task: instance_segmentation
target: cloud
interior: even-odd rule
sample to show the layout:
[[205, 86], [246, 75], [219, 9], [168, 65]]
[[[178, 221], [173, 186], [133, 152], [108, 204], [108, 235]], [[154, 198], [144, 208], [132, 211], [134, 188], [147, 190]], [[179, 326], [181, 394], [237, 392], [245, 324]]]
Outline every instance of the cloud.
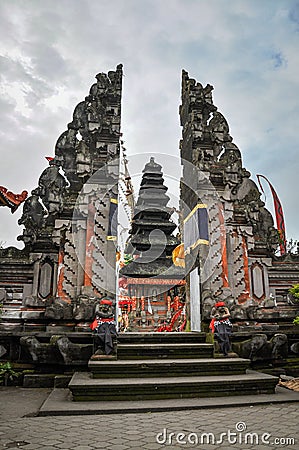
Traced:
[[[299, 89], [298, 69], [299, 65], [298, 43], [299, 3], [290, 1], [230, 0], [231, 2], [194, 0], [115, 0], [111, 2], [107, 0], [29, 0], [22, 2], [15, 0], [1, 0], [0, 5], [1, 24], [0, 29], [0, 100], [1, 150], [0, 185], [7, 185], [12, 191], [33, 190], [46, 163], [43, 156], [52, 154], [57, 139], [71, 120], [74, 108], [87, 94], [96, 74], [114, 69], [119, 62], [124, 64], [122, 116], [122, 130], [129, 156], [140, 153], [167, 153], [178, 157], [181, 132], [178, 113], [182, 67], [203, 84], [214, 84], [214, 103], [228, 120], [232, 136], [242, 152], [245, 166], [253, 173], [265, 173], [276, 188], [283, 202], [289, 235], [298, 239], [296, 209], [297, 198], [292, 181], [296, 179], [299, 170], [298, 156], [299, 101], [297, 93]], [[17, 234], [13, 228], [16, 219], [1, 208], [0, 236]]]
[[277, 53], [273, 53], [272, 58], [274, 66], [274, 68], [279, 68], [287, 65], [287, 62], [285, 58], [281, 52], [275, 52]]
[[290, 8], [288, 16], [291, 22], [293, 22], [297, 27], [297, 31], [299, 31], [299, 4], [297, 1], [295, 4], [294, 2]]

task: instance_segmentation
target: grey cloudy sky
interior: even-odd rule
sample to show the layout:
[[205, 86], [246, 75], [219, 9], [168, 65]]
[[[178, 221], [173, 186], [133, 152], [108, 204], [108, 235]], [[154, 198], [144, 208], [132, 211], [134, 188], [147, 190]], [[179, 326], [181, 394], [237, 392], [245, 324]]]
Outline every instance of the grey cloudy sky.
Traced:
[[[299, 2], [293, 0], [65, 0], [0, 0], [0, 118], [1, 148], [0, 184], [16, 193], [36, 187], [40, 173], [48, 165], [44, 157], [53, 154], [56, 141], [71, 120], [74, 108], [87, 94], [96, 74], [113, 69], [121, 62], [124, 66], [122, 130], [129, 156], [141, 153], [164, 153], [179, 157], [178, 145], [181, 134], [178, 115], [182, 67], [204, 85], [210, 82], [214, 87], [214, 103], [229, 122], [231, 135], [242, 152], [244, 164], [254, 178], [258, 172], [267, 176], [273, 184], [283, 204], [288, 237], [299, 239], [297, 182], [299, 171], [298, 149], [299, 139]], [[8, 208], [0, 208], [0, 239], [11, 245], [22, 230], [16, 223], [22, 208], [12, 216]], [[267, 205], [271, 208], [271, 199], [269, 194]]]

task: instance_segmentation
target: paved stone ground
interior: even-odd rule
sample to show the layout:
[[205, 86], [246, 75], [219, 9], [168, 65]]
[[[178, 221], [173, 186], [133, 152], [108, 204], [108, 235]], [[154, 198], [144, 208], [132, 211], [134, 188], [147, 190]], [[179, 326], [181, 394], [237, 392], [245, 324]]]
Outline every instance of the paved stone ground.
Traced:
[[[290, 403], [249, 406], [170, 412], [71, 416], [33, 417], [49, 393], [49, 389], [0, 388], [0, 449], [19, 448], [26, 450], [46, 450], [63, 449], [82, 450], [95, 449], [106, 450], [146, 449], [150, 450], [167, 448], [172, 449], [190, 449], [194, 448], [206, 450], [213, 449], [225, 450], [232, 449], [240, 450], [273, 449], [299, 449], [299, 403]], [[206, 444], [208, 437], [203, 433], [209, 433], [210, 444]]]

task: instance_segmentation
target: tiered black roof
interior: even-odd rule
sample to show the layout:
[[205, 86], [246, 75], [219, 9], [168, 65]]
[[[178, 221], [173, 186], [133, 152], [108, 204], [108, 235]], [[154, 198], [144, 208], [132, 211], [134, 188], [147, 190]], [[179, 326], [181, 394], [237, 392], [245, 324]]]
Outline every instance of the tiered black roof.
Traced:
[[127, 252], [139, 256], [136, 260], [121, 269], [121, 274], [127, 276], [138, 277], [157, 276], [167, 278], [181, 276], [181, 269], [173, 265], [172, 258], [172, 252], [175, 247], [180, 244], [180, 239], [172, 234], [177, 225], [170, 220], [172, 209], [168, 207], [169, 197], [166, 193], [168, 189], [164, 184], [162, 169], [161, 165], [155, 162], [152, 156], [144, 169], [138, 198], [132, 222], [131, 235], [127, 244]]

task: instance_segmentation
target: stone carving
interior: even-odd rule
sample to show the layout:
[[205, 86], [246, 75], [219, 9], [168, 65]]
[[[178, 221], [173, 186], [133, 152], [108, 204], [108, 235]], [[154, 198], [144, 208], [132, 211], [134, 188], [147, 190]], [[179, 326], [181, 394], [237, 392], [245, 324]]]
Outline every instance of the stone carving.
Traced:
[[73, 121], [68, 126], [72, 128], [79, 131], [81, 135], [84, 139], [88, 138], [88, 126], [87, 128], [88, 120], [88, 105], [92, 105], [91, 104], [88, 100], [88, 96], [86, 100], [87, 101], [83, 101], [78, 104], [74, 110], [73, 115]]
[[244, 308], [240, 305], [235, 304], [230, 310], [232, 319], [237, 320], [246, 320], [248, 319], [246, 309]]
[[72, 231], [70, 222], [65, 228], [64, 235], [62, 242], [64, 250], [64, 275], [62, 285], [63, 290], [65, 293], [68, 299], [75, 299], [77, 292], [77, 282], [78, 264], [78, 260]]
[[[227, 122], [223, 115], [219, 112], [217, 111], [212, 113], [212, 118], [209, 123], [209, 127], [212, 133], [215, 134], [215, 138], [217, 139], [217, 137], [222, 140], [223, 141], [231, 140], [232, 138], [227, 139], [223, 139], [222, 135], [227, 136], [228, 136], [229, 131], [229, 127]], [[221, 136], [218, 137], [219, 133]]]
[[27, 308], [40, 308], [45, 306], [45, 300], [37, 297], [31, 296], [27, 296], [23, 301], [23, 306]]
[[272, 347], [272, 351], [271, 355], [273, 359], [283, 359], [287, 358], [288, 354], [288, 340], [287, 335], [279, 333], [278, 333], [274, 335], [270, 341]]
[[223, 115], [217, 111], [212, 113], [212, 118], [208, 124], [208, 128], [210, 132], [211, 137], [211, 141], [214, 142], [214, 159], [217, 159], [221, 152], [224, 143], [232, 141], [232, 137], [229, 134], [229, 127], [227, 122]]
[[87, 295], [81, 294], [83, 295], [78, 296], [76, 303], [73, 307], [73, 318], [77, 321], [92, 321], [95, 315], [95, 308], [96, 298], [94, 297], [90, 297]]
[[[73, 120], [68, 129], [79, 131], [83, 141], [89, 146], [94, 156], [100, 147], [95, 141], [101, 140], [100, 134], [104, 132], [112, 135], [119, 132], [119, 107], [115, 105], [120, 101], [120, 95], [122, 76], [122, 66], [118, 65], [116, 71], [109, 71], [108, 75], [104, 73], [100, 73], [96, 75], [97, 82], [91, 86], [90, 92], [83, 102], [79, 103], [75, 109], [73, 115]], [[115, 106], [109, 107], [109, 101], [114, 100]], [[99, 167], [91, 162], [93, 171]], [[86, 165], [86, 153], [84, 149], [84, 165]], [[75, 142], [72, 142], [72, 148], [76, 147]], [[80, 161], [80, 155], [76, 162]], [[79, 152], [83, 150], [81, 148]], [[73, 157], [73, 163], [75, 154]], [[89, 161], [87, 163], [89, 167]]]
[[101, 299], [96, 303], [95, 310], [95, 314], [98, 319], [107, 319], [114, 318], [115, 312], [115, 308], [111, 299]]
[[247, 309], [246, 308], [248, 318], [251, 320], [262, 320], [264, 317], [263, 310], [256, 304], [252, 304], [254, 305], [249, 305]]
[[35, 240], [40, 230], [44, 227], [45, 223], [45, 217], [47, 213], [45, 209], [39, 200], [39, 189], [35, 189], [31, 191], [31, 195], [25, 202], [23, 208], [23, 213], [21, 217], [18, 221], [18, 225], [24, 225], [25, 229], [22, 236], [17, 237], [20, 240], [24, 240], [25, 244]]
[[[31, 192], [31, 196], [25, 202], [23, 210], [23, 214], [20, 220], [19, 219], [19, 224], [23, 224], [27, 227], [31, 226], [35, 228], [42, 228], [44, 221], [44, 217], [46, 214], [46, 212], [42, 205], [39, 201], [39, 191], [40, 190], [36, 189]], [[29, 224], [30, 221], [30, 225]]]
[[59, 167], [55, 159], [50, 161], [49, 162], [49, 166], [42, 173], [39, 179], [39, 193], [42, 200], [49, 213], [49, 218], [53, 218], [54, 216], [62, 210], [64, 196], [67, 183], [65, 179], [59, 172]]
[[53, 335], [50, 340], [50, 344], [56, 347], [61, 355], [65, 364], [70, 365], [78, 364], [76, 365], [84, 364], [88, 361], [92, 354], [93, 345], [87, 344], [78, 344], [71, 341], [68, 336]]
[[67, 131], [63, 132], [56, 142], [55, 151], [55, 158], [58, 163], [62, 166], [64, 172], [67, 179], [70, 184], [70, 189], [78, 189], [81, 187], [77, 185], [79, 181], [76, 172], [76, 153], [75, 149], [77, 144], [77, 140], [76, 136], [78, 130], [70, 128], [70, 124]]
[[96, 304], [95, 313], [95, 321], [93, 329], [96, 333], [95, 340], [95, 345], [97, 349], [95, 353], [92, 357], [92, 359], [98, 359], [105, 355], [109, 355], [113, 356], [116, 350], [115, 349], [114, 341], [117, 335], [115, 317], [115, 309], [112, 300], [106, 299], [102, 299]]
[[32, 336], [22, 336], [20, 339], [21, 348], [22, 346], [30, 355], [34, 363], [47, 364], [56, 363], [62, 362], [62, 358], [57, 348], [49, 343], [41, 343], [35, 336], [31, 335]]
[[248, 222], [252, 227], [253, 233], [257, 244], [262, 246], [272, 252], [276, 249], [279, 241], [277, 231], [274, 227], [274, 222], [271, 213], [265, 207], [265, 203], [260, 198], [261, 194], [256, 185], [250, 178], [250, 172], [242, 168], [242, 164], [239, 149], [233, 148], [234, 144], [230, 143], [224, 153], [220, 158], [220, 162], [225, 166], [224, 173], [225, 188], [223, 198], [227, 201], [234, 203], [234, 209], [235, 217], [238, 217], [238, 221], [242, 220], [244, 223]]
[[287, 357], [288, 351], [288, 343], [287, 336], [284, 334], [276, 333], [268, 342], [267, 335], [263, 334], [256, 334], [250, 339], [241, 343], [235, 343], [234, 346], [235, 351], [240, 355], [238, 356], [245, 358], [249, 358], [253, 361], [261, 361], [283, 359]]
[[234, 144], [229, 143], [219, 161], [224, 168], [224, 176], [225, 188], [223, 198], [227, 201], [234, 203], [235, 216], [242, 217], [243, 223], [249, 222], [253, 228], [253, 232], [256, 237], [257, 241], [262, 241], [264, 245], [270, 249], [277, 246], [277, 233], [274, 228], [274, 224], [272, 216], [268, 210], [264, 206], [266, 205], [260, 199], [261, 195], [255, 183], [250, 178], [250, 172], [242, 168], [242, 163], [239, 149]]
[[78, 144], [76, 148], [76, 172], [78, 176], [79, 177], [84, 179], [85, 178], [89, 176], [91, 172], [91, 156], [89, 148], [87, 144], [82, 140], [78, 143]]
[[206, 320], [210, 319], [211, 311], [215, 303], [214, 299], [213, 298], [211, 290], [206, 290], [203, 290], [201, 297], [202, 305], [202, 315], [204, 320]]
[[296, 343], [292, 344], [290, 348], [293, 353], [298, 354], [299, 354], [299, 342], [294, 342]]
[[224, 356], [227, 356], [231, 349], [230, 337], [232, 333], [232, 325], [230, 321], [230, 314], [229, 310], [224, 302], [216, 302], [211, 311], [211, 319], [210, 328], [214, 334], [215, 338], [219, 345], [220, 349]]
[[48, 343], [42, 343], [34, 336], [21, 336], [20, 341], [21, 347], [30, 354], [31, 358], [34, 363], [45, 364], [51, 364], [82, 365], [87, 363], [92, 353], [93, 346], [90, 344], [81, 344], [73, 343], [66, 335], [53, 335]]
[[251, 173], [243, 169], [240, 172], [240, 176], [241, 180], [240, 184], [235, 187], [232, 198], [244, 211], [246, 217], [253, 227], [253, 232], [258, 241], [263, 241], [269, 248], [274, 250], [277, 246], [278, 242], [278, 237], [277, 232], [274, 227], [274, 223], [272, 215], [265, 207], [265, 203], [259, 199], [261, 195], [255, 183], [249, 178]]
[[261, 307], [266, 308], [275, 308], [277, 307], [277, 303], [275, 298], [272, 293], [269, 298], [265, 298], [260, 304]]
[[219, 164], [223, 167], [223, 178], [225, 186], [223, 198], [228, 201], [234, 200], [237, 193], [237, 189], [240, 184], [242, 179], [241, 175], [242, 171], [242, 162], [241, 155], [240, 151], [236, 145], [230, 142], [224, 145], [224, 153], [220, 156], [219, 160]]
[[240, 175], [241, 181], [235, 196], [233, 199], [238, 201], [245, 205], [248, 204], [259, 201], [261, 195], [256, 185], [253, 180], [249, 179], [251, 175], [250, 172], [244, 169], [240, 169]]
[[92, 86], [90, 90], [90, 95], [94, 98], [101, 99], [109, 93], [114, 93], [120, 88], [121, 84], [121, 76], [122, 66], [121, 64], [117, 66], [117, 71], [108, 71], [108, 75], [104, 73], [99, 73], [96, 75], [97, 83]]
[[[0, 254], [2, 258], [11, 258], [9, 259], [15, 258], [20, 260], [21, 259], [25, 260], [26, 261], [28, 253], [26, 249], [21, 250], [15, 247], [10, 246], [5, 248], [0, 248]], [[20, 240], [20, 236], [16, 239]]]
[[45, 312], [45, 318], [55, 320], [68, 320], [73, 318], [72, 309], [72, 305], [58, 298], [53, 298], [49, 300], [47, 300]]

